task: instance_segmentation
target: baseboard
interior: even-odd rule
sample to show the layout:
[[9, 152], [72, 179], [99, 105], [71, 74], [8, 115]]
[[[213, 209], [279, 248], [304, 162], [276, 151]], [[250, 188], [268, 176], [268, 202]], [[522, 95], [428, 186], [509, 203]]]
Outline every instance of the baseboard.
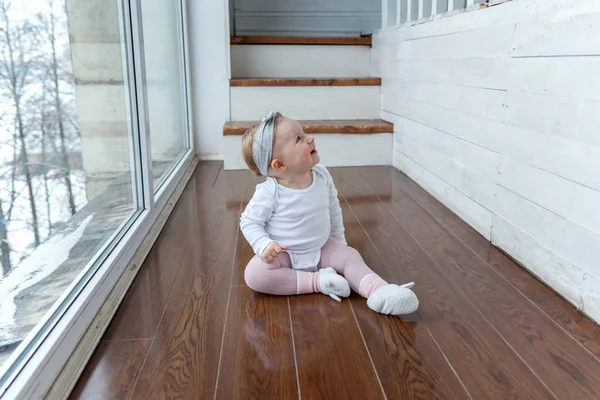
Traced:
[[222, 161], [224, 157], [223, 153], [215, 153], [213, 154], [201, 154], [197, 156], [199, 161]]
[[397, 151], [393, 165], [408, 176], [422, 188], [439, 201], [452, 212], [485, 237], [491, 244], [509, 257], [584, 315], [596, 323], [600, 323], [600, 279], [594, 276], [550, 249], [546, 248], [532, 237], [517, 227], [499, 217], [490, 210], [485, 209], [473, 200], [415, 163]]
[[73, 389], [99, 342], [136, 276], [144, 260], [150, 251], [189, 180], [198, 162], [198, 157], [194, 157], [188, 165], [163, 208], [127, 266], [94, 318], [73, 352], [47, 395], [45, 399], [67, 399]]
[[493, 220], [492, 244], [518, 263], [522, 267], [541, 281], [583, 314], [600, 325], [600, 279], [584, 270], [579, 266], [568, 260], [550, 249], [543, 246], [532, 237], [515, 226], [494, 215]]

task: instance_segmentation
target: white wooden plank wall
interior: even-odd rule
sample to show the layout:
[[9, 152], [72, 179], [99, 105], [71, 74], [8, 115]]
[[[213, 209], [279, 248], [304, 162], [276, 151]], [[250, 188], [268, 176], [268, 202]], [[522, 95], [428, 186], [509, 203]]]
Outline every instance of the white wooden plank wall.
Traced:
[[[453, 12], [423, 23], [382, 30], [374, 36], [371, 72], [383, 78], [381, 103], [382, 117], [395, 123], [394, 164], [436, 197], [488, 239], [511, 255], [537, 276], [592, 318], [600, 323], [600, 73], [600, 0], [518, 0], [468, 12]], [[416, 15], [413, 19], [477, 4], [477, 0], [450, 0], [446, 1], [406, 0], [407, 13], [398, 15]]]

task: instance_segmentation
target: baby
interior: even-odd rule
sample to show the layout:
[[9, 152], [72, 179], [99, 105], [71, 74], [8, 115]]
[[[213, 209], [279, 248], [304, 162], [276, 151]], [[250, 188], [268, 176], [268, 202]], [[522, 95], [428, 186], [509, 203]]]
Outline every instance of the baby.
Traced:
[[292, 295], [312, 293], [324, 293], [338, 301], [350, 295], [350, 288], [365, 298], [370, 309], [383, 314], [400, 315], [416, 312], [419, 300], [411, 289], [413, 283], [402, 285], [389, 284], [371, 270], [365, 263], [358, 252], [346, 244], [341, 209], [333, 180], [326, 167], [321, 164], [314, 138], [305, 134], [299, 123], [276, 112], [269, 112], [259, 125], [249, 129], [244, 135], [242, 141], [243, 158], [250, 169], [257, 174], [266, 177], [266, 182], [257, 185], [255, 193], [241, 216], [240, 229], [256, 254], [245, 269], [245, 281], [250, 288], [258, 292], [275, 295]]

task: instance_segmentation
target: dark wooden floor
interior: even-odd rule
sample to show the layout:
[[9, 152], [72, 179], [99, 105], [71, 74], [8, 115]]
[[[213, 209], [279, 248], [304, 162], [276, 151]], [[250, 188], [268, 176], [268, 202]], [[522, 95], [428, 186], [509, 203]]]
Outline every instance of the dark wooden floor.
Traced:
[[393, 282], [415, 281], [421, 307], [417, 313], [402, 319], [374, 314], [357, 294], [340, 304], [321, 294], [287, 297], [263, 296], [244, 286], [243, 269], [253, 253], [238, 230], [240, 212], [252, 194], [256, 180], [247, 171], [223, 172], [220, 163], [200, 164], [72, 394], [72, 399], [242, 399], [414, 399], [600, 399], [600, 328], [493, 247], [467, 225], [396, 169], [381, 167], [331, 169], [341, 197], [348, 241], [382, 277]]

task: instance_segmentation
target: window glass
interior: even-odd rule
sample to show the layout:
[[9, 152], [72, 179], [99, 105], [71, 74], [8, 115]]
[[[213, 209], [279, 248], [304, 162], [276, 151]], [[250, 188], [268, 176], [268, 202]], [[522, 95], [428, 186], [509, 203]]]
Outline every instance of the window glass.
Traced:
[[47, 312], [99, 252], [130, 219], [138, 207], [135, 187], [132, 183], [132, 115], [129, 103], [130, 97], [120, 3], [116, 0], [0, 0], [0, 332], [0, 371], [10, 355], [45, 316]]

